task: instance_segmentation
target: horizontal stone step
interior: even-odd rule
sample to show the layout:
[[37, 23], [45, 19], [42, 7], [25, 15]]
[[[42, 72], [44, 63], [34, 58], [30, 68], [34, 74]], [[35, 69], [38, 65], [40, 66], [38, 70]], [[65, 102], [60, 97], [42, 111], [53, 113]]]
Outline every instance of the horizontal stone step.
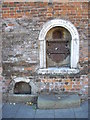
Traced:
[[37, 105], [38, 103], [38, 108], [41, 109], [53, 109], [66, 108], [79, 107], [80, 105], [80, 101], [81, 103], [80, 97], [77, 95], [76, 95], [62, 96], [64, 97], [60, 96], [62, 97], [58, 96], [52, 95], [40, 95], [38, 98]]
[[37, 103], [37, 96], [35, 95], [21, 94], [11, 94], [13, 95], [8, 95], [7, 101], [11, 103], [24, 103], [28, 102]]

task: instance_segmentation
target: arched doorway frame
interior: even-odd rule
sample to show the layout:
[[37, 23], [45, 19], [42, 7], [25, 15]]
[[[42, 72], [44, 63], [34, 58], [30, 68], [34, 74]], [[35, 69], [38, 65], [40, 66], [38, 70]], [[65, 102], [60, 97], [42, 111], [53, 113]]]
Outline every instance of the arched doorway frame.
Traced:
[[45, 40], [48, 31], [53, 28], [56, 27], [63, 27], [65, 28], [70, 32], [72, 40], [71, 41], [71, 54], [70, 65], [70, 69], [76, 69], [78, 67], [79, 55], [79, 36], [78, 32], [76, 28], [70, 21], [59, 19], [55, 19], [51, 20], [45, 23], [42, 28], [39, 35], [40, 47], [40, 55], [39, 53], [40, 57], [40, 69], [46, 69], [46, 38]]

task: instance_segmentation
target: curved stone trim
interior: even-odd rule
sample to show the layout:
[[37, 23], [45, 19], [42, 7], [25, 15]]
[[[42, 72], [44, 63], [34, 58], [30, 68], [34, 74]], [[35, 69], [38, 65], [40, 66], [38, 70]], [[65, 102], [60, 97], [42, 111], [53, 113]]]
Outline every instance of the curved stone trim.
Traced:
[[30, 79], [22, 77], [17, 77], [13, 79], [15, 83], [20, 82], [24, 82], [29, 83], [30, 81]]
[[24, 82], [28, 83], [31, 87], [31, 94], [37, 94], [38, 90], [38, 88], [36, 84], [28, 78], [26, 77], [17, 77], [13, 78], [13, 79], [10, 92], [8, 93], [14, 93], [14, 87], [12, 87], [16, 85], [15, 84], [20, 82]]
[[76, 39], [79, 40], [79, 35], [77, 30], [74, 25], [70, 22], [66, 20], [59, 19], [55, 19], [53, 20], [52, 20], [48, 22], [45, 24], [44, 25], [41, 31], [39, 36], [39, 40], [45, 40], [46, 35], [49, 30], [53, 28], [58, 26], [66, 28], [70, 33], [72, 37], [72, 39]]
[[70, 67], [73, 68], [77, 68], [78, 63], [79, 59], [79, 35], [77, 30], [74, 25], [70, 22], [66, 20], [58, 19], [54, 19], [44, 24], [42, 30], [41, 30], [39, 35], [40, 45], [40, 68], [46, 68], [46, 42], [45, 38], [48, 31], [53, 28], [58, 26], [66, 28], [70, 33], [72, 38], [71, 43], [71, 54]]
[[[30, 83], [30, 79], [29, 79], [25, 77], [14, 77], [13, 76], [12, 81], [10, 84], [10, 88], [9, 93], [12, 94], [14, 93], [14, 88], [16, 83], [21, 82], [25, 82], [29, 84]], [[32, 86], [31, 85], [31, 87], [32, 87]]]

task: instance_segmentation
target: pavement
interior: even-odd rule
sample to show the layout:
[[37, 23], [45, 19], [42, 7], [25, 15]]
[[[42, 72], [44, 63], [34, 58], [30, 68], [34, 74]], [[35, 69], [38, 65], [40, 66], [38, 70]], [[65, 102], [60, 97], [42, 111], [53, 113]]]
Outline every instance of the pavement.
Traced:
[[78, 118], [88, 118], [88, 113], [90, 113], [90, 109], [88, 109], [88, 103], [89, 105], [88, 101], [86, 101], [79, 106], [81, 107], [66, 109], [45, 109], [47, 110], [43, 109], [37, 109], [36, 105], [27, 105], [22, 103], [16, 104], [5, 103], [3, 104], [2, 113], [2, 117], [5, 118], [32, 118], [32, 120], [35, 120], [37, 118], [52, 118], [54, 120], [57, 118], [73, 118], [73, 120], [76, 120]]

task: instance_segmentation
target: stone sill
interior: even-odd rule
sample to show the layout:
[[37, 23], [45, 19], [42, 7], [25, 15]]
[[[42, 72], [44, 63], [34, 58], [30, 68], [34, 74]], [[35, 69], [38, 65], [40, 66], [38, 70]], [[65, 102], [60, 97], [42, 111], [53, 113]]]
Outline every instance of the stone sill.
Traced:
[[3, 98], [4, 101], [8, 101], [10, 103], [24, 103], [31, 102], [36, 104], [37, 102], [38, 95], [37, 97], [37, 95], [27, 94], [8, 94], [8, 96], [4, 95]]
[[64, 67], [66, 68], [62, 67], [64, 68], [52, 68], [40, 69], [38, 70], [38, 74], [75, 74], [79, 73], [79, 69], [72, 69], [68, 68]]

